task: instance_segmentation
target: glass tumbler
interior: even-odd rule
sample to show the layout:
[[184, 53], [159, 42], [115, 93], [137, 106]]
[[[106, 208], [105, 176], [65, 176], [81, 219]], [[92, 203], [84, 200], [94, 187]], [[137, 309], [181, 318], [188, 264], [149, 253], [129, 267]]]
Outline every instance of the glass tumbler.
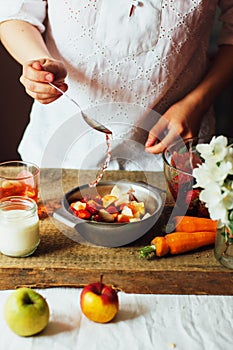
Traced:
[[40, 171], [38, 166], [32, 163], [21, 161], [9, 161], [0, 163], [0, 199], [5, 197], [14, 196], [22, 196], [30, 198], [37, 202], [38, 198], [39, 178]]

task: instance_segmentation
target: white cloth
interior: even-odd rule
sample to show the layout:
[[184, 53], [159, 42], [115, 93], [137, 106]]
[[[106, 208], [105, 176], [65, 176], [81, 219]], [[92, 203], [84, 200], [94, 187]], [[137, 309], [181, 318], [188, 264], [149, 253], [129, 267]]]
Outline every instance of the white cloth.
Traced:
[[148, 350], [169, 350], [173, 349], [182, 350], [233, 350], [233, 296], [227, 296], [166, 295], [144, 295], [119, 293], [119, 311], [115, 319], [107, 324], [100, 324], [90, 321], [82, 314], [79, 303], [81, 289], [62, 288], [36, 290], [45, 297], [50, 307], [51, 315], [47, 328], [39, 335], [32, 337], [25, 338], [15, 335], [6, 325], [3, 315], [3, 310], [7, 297], [13, 291], [0, 291], [0, 349], [15, 350], [21, 349], [26, 350], [76, 350], [81, 349], [95, 350], [99, 349], [118, 350], [126, 350], [130, 349], [139, 350], [143, 349]]
[[[148, 130], [157, 120], [157, 115], [146, 116], [151, 108], [162, 114], [169, 106], [182, 97], [200, 81], [206, 69], [209, 38], [217, 5], [221, 7], [221, 19], [224, 23], [219, 44], [233, 44], [233, 0], [188, 0], [184, 1], [154, 0], [141, 0], [130, 18], [129, 16], [132, 0], [99, 0], [93, 1], [81, 0], [77, 1], [71, 0], [11, 0], [10, 5], [4, 0], [0, 0], [0, 21], [16, 18], [28, 21], [38, 27], [42, 33], [45, 29], [43, 21], [46, 15], [46, 4], [48, 15], [47, 19], [46, 42], [52, 55], [64, 61], [68, 70], [67, 82], [69, 86], [69, 94], [80, 103], [83, 109], [108, 127], [113, 129], [114, 144], [116, 158], [124, 158], [124, 151], [128, 148], [128, 144], [121, 146], [122, 138], [118, 126], [124, 125], [126, 140], [134, 139], [134, 148], [139, 150], [136, 164], [131, 164], [131, 168], [142, 168], [153, 171], [154, 157], [140, 150], [144, 139], [137, 130], [137, 139], [132, 131], [132, 124]], [[71, 103], [63, 97], [49, 105], [41, 105], [35, 101], [31, 115], [31, 120], [19, 148], [23, 159], [34, 161], [40, 166], [46, 153], [50, 153], [49, 161], [51, 167], [62, 163], [63, 167], [96, 167], [102, 162], [104, 155], [100, 151], [104, 144], [103, 135], [92, 133], [82, 120], [80, 115], [75, 115], [79, 125], [73, 124], [77, 139], [72, 140], [73, 144], [66, 144], [67, 149], [65, 159], [63, 145], [60, 150], [61, 134], [65, 140], [70, 138], [71, 129], [65, 134], [60, 132], [78, 111]], [[212, 114], [208, 112], [202, 127], [203, 134], [214, 132]], [[91, 162], [85, 158], [92, 149], [96, 151]], [[138, 110], [134, 113], [129, 112], [131, 104]], [[68, 153], [73, 149], [75, 158]], [[143, 124], [147, 119], [147, 127]], [[90, 131], [88, 137], [83, 136]], [[103, 113], [97, 113], [101, 109]], [[49, 166], [47, 158], [45, 162]]]

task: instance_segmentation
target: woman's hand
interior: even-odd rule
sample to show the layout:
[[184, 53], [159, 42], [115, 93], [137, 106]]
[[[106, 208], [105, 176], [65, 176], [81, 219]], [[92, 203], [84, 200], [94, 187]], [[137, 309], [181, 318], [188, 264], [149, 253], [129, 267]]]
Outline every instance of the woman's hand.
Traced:
[[182, 99], [170, 107], [149, 132], [148, 139], [145, 146], [148, 153], [161, 153], [167, 146], [175, 141], [179, 137], [185, 138], [190, 137], [197, 136], [201, 123], [202, 118], [206, 112], [217, 98], [217, 97], [232, 80], [233, 78], [233, 45], [221, 45], [206, 74], [201, 82], [197, 85], [195, 89]]
[[148, 138], [146, 142], [145, 147], [146, 152], [155, 154], [160, 153], [169, 145], [176, 141], [179, 137], [186, 138], [197, 136], [200, 128], [201, 120], [203, 115], [203, 111], [199, 108], [198, 104], [191, 100], [190, 98], [186, 97], [173, 105], [168, 109], [153, 127], [149, 132]]
[[49, 58], [45, 58], [26, 62], [23, 66], [23, 70], [22, 75], [20, 78], [20, 82], [24, 85], [25, 89], [29, 96], [43, 104], [49, 104], [57, 99], [62, 95], [57, 90], [49, 85], [48, 82], [54, 82], [62, 91], [66, 91], [68, 87], [64, 80], [67, 74], [67, 72], [63, 63], [63, 62], [53, 59]]
[[66, 91], [68, 87], [64, 82], [67, 72], [65, 67], [62, 61], [57, 60], [52, 57], [40, 32], [36, 27], [28, 22], [22, 20], [12, 19], [0, 23], [0, 31], [1, 41], [9, 52], [23, 67], [22, 74], [20, 81], [24, 86], [27, 93], [33, 98], [44, 104], [51, 103], [62, 95], [49, 85], [48, 82], [53, 82], [58, 85], [61, 90]]

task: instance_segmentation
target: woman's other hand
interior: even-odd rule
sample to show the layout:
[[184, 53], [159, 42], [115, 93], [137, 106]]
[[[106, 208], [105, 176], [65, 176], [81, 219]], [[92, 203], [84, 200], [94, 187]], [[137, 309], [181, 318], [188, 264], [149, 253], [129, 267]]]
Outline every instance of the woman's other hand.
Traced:
[[197, 136], [199, 131], [201, 122], [203, 115], [203, 110], [201, 110], [195, 102], [189, 100], [189, 98], [184, 98], [173, 105], [169, 108], [152, 128], [149, 132], [148, 138], [146, 142], [145, 147], [146, 152], [155, 154], [163, 152], [166, 147], [176, 141], [179, 137], [184, 138], [188, 138], [192, 137]]

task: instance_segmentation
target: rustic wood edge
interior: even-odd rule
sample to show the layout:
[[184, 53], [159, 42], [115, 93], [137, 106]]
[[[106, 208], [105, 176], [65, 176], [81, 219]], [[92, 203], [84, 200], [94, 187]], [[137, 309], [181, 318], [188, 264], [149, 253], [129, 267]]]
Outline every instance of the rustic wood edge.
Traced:
[[231, 274], [225, 270], [217, 272], [205, 271], [202, 272], [198, 271], [188, 272], [180, 271], [166, 271], [165, 273], [160, 271], [151, 271], [139, 272], [115, 271], [103, 270], [98, 273], [95, 269], [87, 271], [78, 271], [74, 269], [70, 269], [64, 272], [64, 269], [39, 269], [36, 271], [29, 268], [20, 269], [20, 271], [15, 268], [0, 269], [0, 273], [2, 277], [0, 281], [0, 290], [20, 288], [18, 287], [43, 288], [68, 287], [81, 288], [90, 283], [95, 282], [99, 279], [100, 275], [103, 274], [104, 283], [112, 285], [115, 289], [126, 293], [147, 294], [176, 294], [215, 295], [233, 295], [233, 273]]

